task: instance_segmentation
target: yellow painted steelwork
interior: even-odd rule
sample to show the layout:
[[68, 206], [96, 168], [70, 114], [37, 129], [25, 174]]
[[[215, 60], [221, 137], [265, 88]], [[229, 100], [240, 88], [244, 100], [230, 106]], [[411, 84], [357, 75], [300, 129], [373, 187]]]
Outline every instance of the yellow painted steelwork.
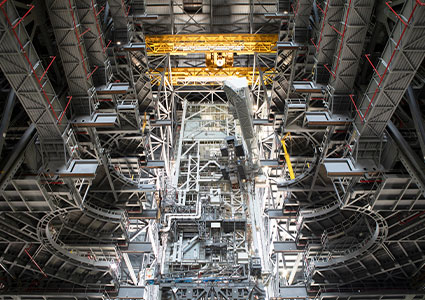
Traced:
[[144, 117], [142, 129], [142, 134], [144, 134], [145, 128], [147, 124], [147, 114], [145, 110], [144, 115]]
[[[255, 81], [259, 79], [259, 72], [257, 68], [254, 73], [252, 67], [239, 67], [217, 68], [195, 67], [191, 68], [171, 68], [171, 75], [167, 69], [165, 72], [165, 76], [173, 86], [190, 85], [218, 85], [230, 77], [246, 77], [249, 84], [252, 85]], [[274, 71], [266, 68], [262, 68], [264, 84], [269, 85], [273, 83]], [[161, 73], [163, 69], [150, 70], [150, 72], [152, 85], [158, 85], [161, 80]]]
[[278, 34], [180, 34], [178, 35], [147, 35], [145, 38], [147, 53], [149, 55], [161, 55], [165, 54], [176, 55], [186, 55], [192, 53], [230, 52], [238, 54], [247, 54], [251, 55], [255, 53], [276, 53]]
[[281, 142], [283, 147], [284, 153], [284, 155], [288, 169], [290, 176], [290, 180], [295, 179], [294, 170], [293, 172], [292, 164], [290, 160], [290, 157], [287, 150], [285, 143], [285, 141], [288, 136], [290, 137], [290, 133], [289, 132], [282, 138]]

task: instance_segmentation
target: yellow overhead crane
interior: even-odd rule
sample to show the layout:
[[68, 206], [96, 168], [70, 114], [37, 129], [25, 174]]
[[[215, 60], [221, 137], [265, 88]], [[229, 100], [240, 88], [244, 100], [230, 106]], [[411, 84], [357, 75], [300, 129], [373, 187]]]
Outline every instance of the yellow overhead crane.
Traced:
[[239, 55], [252, 55], [255, 53], [276, 53], [278, 36], [277, 34], [181, 34], [177, 35], [147, 35], [145, 39], [147, 55], [162, 55], [166, 54], [175, 55], [185, 55], [193, 53], [229, 52]]
[[[260, 76], [258, 68], [254, 72], [252, 67], [226, 67], [222, 68], [196, 67], [181, 67], [179, 68], [171, 68], [171, 75], [167, 69], [164, 74], [166, 78], [168, 78], [173, 86], [190, 85], [219, 85], [225, 80], [230, 77], [247, 77], [248, 84], [252, 85]], [[262, 68], [264, 84], [268, 85], [272, 84], [274, 75], [274, 69]], [[150, 72], [152, 85], [158, 85], [161, 81], [161, 73], [163, 69], [152, 70]]]
[[[204, 53], [206, 58], [206, 67], [189, 67], [171, 68], [171, 74], [169, 70], [165, 70], [165, 77], [169, 79], [170, 83], [175, 86], [186, 85], [219, 85], [229, 77], [246, 77], [249, 84], [253, 84], [258, 80], [260, 71], [251, 67], [234, 67], [233, 64], [234, 55], [252, 55], [256, 53], [275, 53], [277, 48], [278, 35], [274, 34], [180, 34], [178, 35], [147, 35], [145, 39], [147, 54], [152, 56], [168, 54], [173, 55], [184, 55], [196, 53]], [[266, 68], [261, 68], [263, 75], [263, 83], [267, 85], [272, 84], [274, 73], [274, 69]], [[150, 69], [151, 82], [153, 85], [160, 84], [162, 69]]]

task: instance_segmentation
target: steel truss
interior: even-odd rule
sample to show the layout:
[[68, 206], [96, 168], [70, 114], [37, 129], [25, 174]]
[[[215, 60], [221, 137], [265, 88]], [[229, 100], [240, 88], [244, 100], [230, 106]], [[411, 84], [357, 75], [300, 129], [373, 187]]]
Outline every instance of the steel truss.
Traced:
[[[10, 66], [17, 67], [16, 62], [22, 61], [20, 72], [26, 72], [25, 79], [17, 81], [11, 77], [10, 82], [17, 82], [16, 93], [26, 109], [25, 95], [30, 91], [33, 102], [38, 92], [41, 103], [28, 108], [28, 114], [34, 119], [42, 147], [42, 158], [49, 160], [43, 162], [43, 169], [25, 177], [14, 177], [26, 154], [35, 156], [32, 127], [13, 161], [13, 172], [9, 172], [6, 180], [2, 180], [2, 196], [6, 200], [8, 215], [2, 213], [2, 220], [8, 224], [1, 233], [2, 267], [11, 278], [31, 278], [25, 282], [8, 280], [1, 284], [12, 292], [16, 290], [40, 293], [49, 289], [56, 284], [58, 292], [71, 292], [101, 293], [114, 290], [119, 285], [122, 257], [129, 258], [124, 247], [135, 247], [130, 243], [141, 239], [156, 239], [153, 223], [140, 229], [129, 224], [127, 213], [103, 203], [90, 188], [99, 188], [102, 183], [96, 182], [95, 174], [71, 174], [63, 178], [51, 174], [68, 172], [67, 167], [79, 163], [90, 162], [95, 173], [97, 164], [101, 163], [116, 202], [120, 201], [115, 187], [121, 192], [128, 183], [120, 172], [113, 168], [115, 162], [104, 149], [111, 141], [100, 139], [95, 127], [79, 128], [79, 133], [84, 135], [77, 140], [65, 112], [69, 106], [74, 118], [79, 115], [88, 115], [90, 120], [98, 106], [95, 87], [91, 79], [96, 77], [96, 84], [107, 84], [111, 78], [107, 52], [108, 44], [104, 43], [97, 17], [102, 10], [98, 10], [94, 1], [90, 3], [80, 2], [79, 11], [85, 30], [80, 26], [76, 7], [72, 1], [64, 3], [50, 3], [49, 8], [59, 46], [71, 96], [66, 101], [63, 110], [46, 73], [52, 63], [44, 70], [24, 27], [23, 18], [18, 18], [12, 2], [3, 1], [1, 5], [3, 21], [2, 39], [11, 39], [3, 44], [9, 48], [6, 54], [11, 55], [15, 45], [19, 59], [9, 66], [1, 65], [3, 71], [13, 72]], [[151, 191], [156, 187], [140, 184], [133, 194]], [[141, 270], [153, 263], [148, 250], [147, 257], [137, 268]], [[144, 197], [145, 202], [151, 201], [154, 206], [148, 207], [137, 200], [140, 209], [155, 208], [155, 199]], [[49, 171], [55, 161], [65, 165], [65, 171], [61, 167], [55, 171]], [[123, 271], [132, 269], [131, 261], [127, 258]], [[87, 61], [82, 36], [88, 44]], [[98, 69], [103, 70], [104, 76], [93, 75]], [[80, 156], [96, 159], [79, 160]], [[39, 87], [31, 87], [38, 82]], [[64, 28], [64, 22], [69, 22]], [[90, 72], [90, 62], [93, 68]]]
[[359, 133], [362, 138], [380, 138], [384, 131], [387, 124], [410, 83], [415, 75], [417, 70], [423, 59], [424, 55], [420, 49], [424, 47], [423, 39], [419, 38], [424, 35], [424, 29], [423, 24], [425, 11], [423, 5], [416, 1], [407, 1], [404, 6], [392, 34], [391, 38], [387, 44], [380, 61], [364, 95], [357, 106], [360, 112], [356, 116], [355, 125]]
[[147, 36], [145, 40], [148, 55], [162, 55], [166, 54], [173, 55], [183, 55], [193, 53], [228, 52], [232, 52], [238, 55], [260, 53], [274, 53], [276, 50], [277, 35], [273, 34], [218, 34], [190, 35], [181, 34], [177, 35], [159, 35], [161, 36], [151, 35]]
[[316, 57], [316, 79], [317, 83], [327, 83], [329, 77], [329, 73], [323, 65], [330, 64], [334, 61], [333, 56], [337, 43], [338, 33], [332, 28], [337, 28], [342, 19], [343, 15], [344, 0], [330, 0], [319, 4], [317, 2], [322, 13], [322, 18], [319, 29], [320, 30], [317, 34], [316, 42], [312, 39], [310, 40], [316, 49], [317, 56]]
[[[422, 0], [407, 0], [401, 11], [386, 4], [396, 24], [363, 99], [353, 92], [364, 41], [377, 18], [373, 1], [354, 0], [250, 2], [177, 1], [165, 2], [108, 0], [104, 7], [93, 0], [46, 1], [60, 55], [42, 64], [32, 41], [37, 29], [28, 34], [32, 5], [19, 16], [12, 0], [0, 2], [0, 67], [32, 122], [0, 173], [0, 269], [4, 277], [0, 277], [0, 299], [183, 299], [424, 299], [423, 293], [415, 293], [422, 287], [425, 248], [423, 162], [415, 163], [415, 152], [391, 120], [409, 84], [420, 85], [421, 78], [412, 79], [423, 60], [424, 6]], [[228, 110], [228, 100], [220, 86], [229, 75], [248, 76], [253, 104], [255, 137], [261, 172], [253, 174], [243, 168], [246, 157], [236, 154], [236, 145], [245, 145], [239, 122]], [[204, 53], [226, 49], [236, 53], [233, 67], [206, 68]], [[61, 61], [69, 88], [61, 98], [56, 94], [48, 71]], [[279, 36], [261, 33], [276, 31], [279, 25]], [[310, 72], [316, 49], [314, 75]], [[331, 165], [336, 163], [343, 167], [335, 171]], [[84, 171], [78, 174], [68, 171], [73, 168]], [[393, 285], [404, 289], [390, 291]]]
[[[338, 157], [352, 151], [352, 145], [346, 145], [344, 137], [339, 143], [337, 136], [346, 137], [346, 134], [340, 134], [348, 124], [325, 124], [315, 127], [311, 125], [311, 110], [323, 111], [327, 109], [326, 105], [314, 105], [312, 100], [314, 96], [307, 93], [299, 97], [283, 115], [283, 132], [308, 133], [310, 128], [316, 132], [309, 142], [317, 151], [317, 163], [308, 162], [313, 168], [305, 173], [294, 181], [286, 180], [274, 187], [271, 183], [277, 182], [282, 175], [278, 169], [278, 165], [265, 159], [263, 163], [267, 168], [270, 197], [266, 224], [274, 242], [271, 246], [275, 279], [275, 291], [281, 294], [275, 299], [286, 299], [284, 289], [279, 291], [279, 287], [288, 286], [306, 279], [311, 293], [304, 298], [319, 299], [331, 288], [348, 289], [361, 285], [387, 287], [385, 280], [385, 270], [396, 276], [407, 278], [420, 271], [415, 266], [413, 274], [407, 271], [412, 262], [391, 268], [383, 263], [384, 259], [402, 260], [399, 252], [408, 249], [420, 252], [423, 246], [416, 240], [408, 240], [399, 248], [389, 242], [391, 223], [398, 213], [387, 213], [385, 209], [421, 207], [422, 197], [420, 189], [410, 176], [398, 184], [391, 185], [396, 180], [390, 178], [385, 192], [385, 176], [377, 169], [367, 177], [350, 175], [346, 177], [340, 176], [319, 175], [320, 165], [326, 164], [328, 158]], [[322, 21], [315, 46], [318, 52], [317, 61], [317, 83], [326, 83], [329, 77], [330, 96], [336, 102], [345, 101], [343, 106], [329, 108], [335, 113], [347, 110], [353, 88], [353, 83], [357, 73], [357, 63], [362, 53], [362, 43], [366, 34], [371, 8], [363, 7], [374, 3], [356, 3], [351, 1], [341, 2], [329, 1], [318, 5], [322, 15]], [[354, 241], [358, 248], [350, 246], [352, 242], [351, 238], [360, 232], [370, 236], [362, 241]], [[417, 211], [404, 219], [411, 223], [420, 218], [421, 212]], [[414, 230], [415, 226], [411, 224], [411, 229], [404, 229], [413, 236], [419, 237], [422, 233]], [[389, 197], [392, 188], [402, 189], [398, 197]], [[368, 203], [374, 203], [374, 207], [380, 203], [382, 211], [372, 211]], [[369, 267], [371, 261], [380, 266], [373, 273]], [[322, 191], [318, 199], [312, 191]], [[393, 226], [395, 232], [392, 238], [401, 237]], [[335, 59], [334, 66], [330, 66], [334, 54]], [[350, 55], [350, 59], [340, 59], [345, 55]], [[362, 276], [365, 270], [369, 271], [370, 275]], [[301, 250], [304, 246], [308, 250], [304, 254]], [[357, 4], [360, 11], [353, 13]], [[286, 278], [281, 280], [282, 269]], [[424, 257], [418, 256], [417, 264]], [[345, 17], [341, 25], [337, 22]], [[342, 94], [346, 97], [334, 99]], [[329, 68], [320, 69], [322, 64]], [[411, 70], [409, 74], [414, 75], [415, 70]], [[294, 3], [293, 9], [295, 13], [297, 8]], [[345, 12], [341, 9], [345, 2]], [[348, 267], [340, 265], [343, 261]], [[334, 23], [330, 23], [329, 19], [334, 19]], [[422, 61], [422, 57], [418, 57], [418, 62]], [[303, 269], [306, 274], [300, 275]], [[420, 9], [422, 5], [415, 3]], [[274, 149], [269, 146], [265, 149]]]
[[[278, 24], [274, 18], [267, 15], [273, 15], [276, 10], [276, 1], [243, 1], [230, 2], [220, 1], [221, 2], [210, 1], [206, 1], [199, 5], [199, 2], [192, 4], [192, 12], [187, 10], [187, 6], [191, 6], [191, 4], [185, 3], [178, 1], [159, 3], [146, 2], [145, 11], [148, 16], [153, 16], [144, 20], [146, 34], [181, 34], [216, 33], [220, 34], [225, 33], [268, 33], [276, 31]], [[239, 12], [235, 15], [229, 13], [236, 10]]]
[[[1, 2], [1, 47], [1, 67], [6, 77], [11, 84], [18, 98], [28, 113], [32, 121], [36, 126], [40, 136], [46, 139], [61, 140], [67, 124], [67, 118], [60, 99], [56, 95], [53, 87], [49, 79], [45, 74], [45, 70], [25, 28], [17, 12], [15, 7], [11, 1]], [[10, 59], [11, 55], [16, 58], [13, 62]]]
[[[175, 154], [176, 160], [173, 169], [175, 173], [174, 180], [167, 185], [167, 192], [162, 201], [162, 219], [165, 225], [161, 230], [162, 240], [167, 240], [162, 249], [162, 278], [159, 284], [163, 297], [173, 297], [178, 300], [193, 297], [227, 297], [227, 292], [213, 284], [211, 291], [191, 291], [183, 282], [200, 280], [204, 282], [221, 280], [227, 278], [233, 282], [238, 278], [246, 285], [250, 283], [246, 278], [248, 270], [249, 235], [255, 238], [255, 227], [247, 224], [248, 212], [248, 202], [253, 203], [249, 190], [245, 188], [241, 191], [236, 185], [224, 180], [220, 170], [227, 165], [225, 158], [221, 159], [220, 148], [227, 136], [233, 136], [240, 141], [240, 132], [236, 122], [228, 112], [228, 105], [211, 97], [214, 93], [206, 93], [204, 97], [205, 101], [189, 102], [190, 93], [178, 97], [183, 100], [183, 113], [180, 120], [178, 146]], [[238, 292], [239, 297], [248, 297], [244, 292]], [[260, 289], [255, 294], [261, 295]], [[239, 283], [230, 283], [235, 286]]]
[[327, 64], [323, 65], [330, 71], [331, 77], [329, 82], [331, 99], [329, 106], [332, 113], [341, 113], [346, 114], [351, 102], [349, 95], [352, 94], [355, 80], [357, 74], [359, 61], [362, 53], [364, 41], [367, 33], [374, 4], [374, 1], [357, 1], [353, 0], [346, 3], [343, 15], [344, 19], [340, 26], [333, 26], [332, 29], [337, 32], [338, 36], [335, 58], [332, 66]]

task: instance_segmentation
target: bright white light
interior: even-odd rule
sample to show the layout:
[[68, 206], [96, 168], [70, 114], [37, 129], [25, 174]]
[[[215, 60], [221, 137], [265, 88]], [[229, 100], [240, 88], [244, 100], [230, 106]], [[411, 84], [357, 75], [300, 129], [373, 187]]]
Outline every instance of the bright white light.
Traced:
[[114, 261], [113, 264], [112, 262], [110, 266], [112, 270], [116, 270], [117, 269], [117, 265]]
[[225, 63], [225, 60], [223, 59], [218, 59], [216, 62], [216, 63], [218, 67], [222, 67]]
[[269, 90], [267, 90], [267, 94], [270, 99], [272, 97], [272, 93], [271, 89]]
[[116, 45], [117, 43], [117, 45], [121, 45], [121, 41], [117, 41]]
[[284, 14], [288, 14], [288, 11], [284, 11]]

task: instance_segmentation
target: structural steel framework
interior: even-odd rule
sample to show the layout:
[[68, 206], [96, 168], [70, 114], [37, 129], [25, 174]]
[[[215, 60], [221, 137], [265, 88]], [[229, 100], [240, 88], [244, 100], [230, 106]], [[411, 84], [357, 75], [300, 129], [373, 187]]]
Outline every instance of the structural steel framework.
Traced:
[[274, 70], [266, 67], [262, 67], [258, 70], [251, 67], [235, 67], [213, 68], [185, 68], [171, 68], [171, 73], [167, 70], [159, 69], [155, 70], [151, 70], [152, 82], [153, 85], [160, 84], [162, 73], [171, 80], [171, 84], [174, 86], [186, 86], [190, 85], [194, 86], [205, 85], [220, 85], [226, 80], [233, 77], [243, 78], [247, 78], [248, 82], [253, 85], [255, 78], [261, 76], [262, 78], [260, 84], [265, 85], [271, 85], [275, 74]]
[[148, 55], [160, 55], [164, 54], [177, 55], [183, 55], [191, 53], [227, 52], [232, 52], [238, 55], [260, 53], [274, 53], [276, 50], [277, 34], [210, 34], [198, 35], [181, 34], [177, 35], [160, 35], [162, 36], [150, 35], [145, 38]]
[[423, 0], [380, 1], [362, 0], [234, 0], [172, 0], [168, 1], [134, 0], [0, 0], [0, 139], [0, 300], [93, 299], [205, 299], [406, 300], [425, 299], [425, 163], [424, 159], [425, 39], [425, 4]]

